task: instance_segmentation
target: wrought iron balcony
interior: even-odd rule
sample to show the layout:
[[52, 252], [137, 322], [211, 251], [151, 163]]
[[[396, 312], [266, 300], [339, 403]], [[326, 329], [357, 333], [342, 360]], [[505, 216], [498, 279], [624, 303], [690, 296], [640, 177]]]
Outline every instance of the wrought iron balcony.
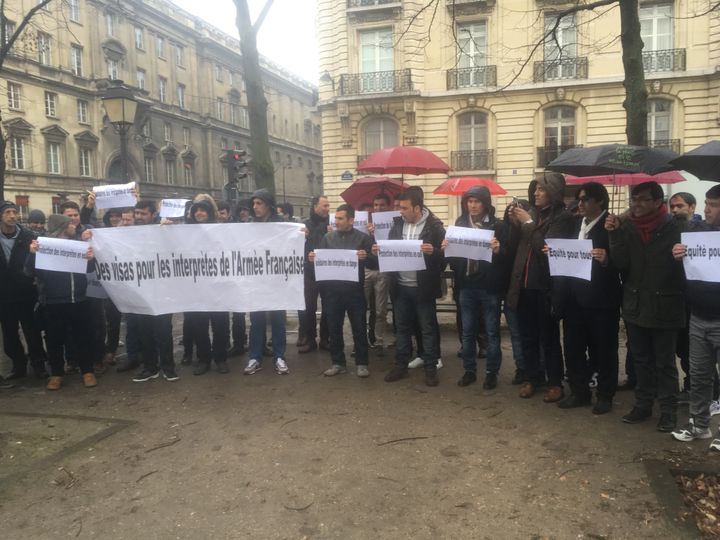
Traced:
[[390, 4], [401, 4], [401, 0], [347, 0], [347, 8], [369, 7], [380, 6], [384, 6]]
[[667, 50], [646, 51], [642, 52], [644, 72], [655, 72], [684, 71], [686, 68], [686, 49], [665, 49]]
[[554, 145], [550, 146], [537, 147], [537, 168], [544, 168], [566, 150], [582, 147], [582, 145]]
[[587, 57], [575, 57], [571, 58], [562, 58], [557, 60], [537, 61], [534, 64], [534, 82], [540, 82], [556, 80], [585, 79], [588, 77], [588, 62]]
[[447, 89], [450, 90], [462, 88], [485, 87], [492, 87], [497, 85], [497, 72], [495, 64], [487, 66], [481, 66], [466, 68], [452, 69], [447, 71]]
[[346, 96], [379, 93], [392, 93], [407, 92], [413, 89], [410, 69], [401, 69], [403, 70], [373, 72], [354, 74], [344, 74], [340, 76], [339, 91], [339, 96]]
[[492, 170], [494, 167], [494, 151], [491, 149], [483, 149], [485, 150], [455, 151], [451, 151], [451, 169], [457, 171], [486, 170]]
[[679, 154], [681, 151], [681, 139], [656, 139], [648, 142], [648, 146], [653, 148], [657, 148], [669, 150]]

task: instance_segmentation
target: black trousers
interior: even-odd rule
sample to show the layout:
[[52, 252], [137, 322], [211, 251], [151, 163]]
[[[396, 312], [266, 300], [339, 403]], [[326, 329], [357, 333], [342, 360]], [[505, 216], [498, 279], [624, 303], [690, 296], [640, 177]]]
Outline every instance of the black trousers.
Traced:
[[571, 298], [565, 308], [563, 323], [565, 359], [570, 386], [573, 394], [583, 397], [590, 396], [589, 382], [594, 370], [598, 373], [597, 393], [599, 397], [611, 400], [617, 388], [618, 368], [619, 363], [618, 350], [619, 313], [617, 309], [584, 308]]
[[324, 307], [327, 311], [330, 329], [329, 343], [332, 364], [346, 366], [343, 331], [345, 316], [347, 312], [352, 332], [355, 351], [355, 359], [356, 365], [368, 365], [368, 345], [366, 319], [366, 303], [364, 291], [360, 286], [349, 284], [346, 290], [338, 291], [339, 290], [326, 291], [323, 296], [326, 303]]
[[128, 318], [133, 320], [133, 328], [137, 328], [140, 340], [142, 361], [145, 369], [149, 371], [157, 371], [158, 367], [174, 369], [172, 326], [172, 314], [167, 314], [154, 316], [150, 315], [130, 314]]
[[[299, 337], [308, 342], [317, 340], [317, 318], [316, 314], [317, 310], [319, 290], [316, 281], [311, 281], [306, 279], [304, 286], [305, 304], [307, 309], [298, 312], [299, 320]], [[327, 316], [323, 308], [320, 323], [320, 341], [327, 342], [329, 337], [328, 323]]]
[[2, 330], [4, 352], [12, 361], [14, 373], [21, 375], [27, 373], [27, 356], [19, 335], [19, 329], [22, 329], [28, 348], [28, 353], [33, 366], [41, 367], [46, 357], [43, 346], [40, 327], [34, 313], [35, 299], [26, 301], [9, 303], [0, 305], [0, 326]]
[[[521, 334], [523, 353], [525, 364], [527, 381], [537, 385], [544, 383], [546, 375], [549, 386], [561, 386], [564, 370], [562, 350], [560, 342], [559, 322], [552, 314], [550, 300], [547, 290], [521, 289], [517, 310]], [[546, 362], [544, 371], [542, 361]]]
[[106, 325], [106, 335], [105, 352], [115, 354], [118, 348], [122, 315], [112, 301], [110, 298], [104, 300], [104, 306]]
[[[208, 364], [213, 360], [217, 363], [226, 362], [229, 339], [229, 314], [226, 312], [188, 312], [185, 315], [189, 322], [194, 343], [197, 349], [197, 354], [199, 362]], [[212, 344], [210, 338], [210, 326], [212, 329]]]
[[232, 313], [231, 333], [233, 346], [237, 348], [245, 348], [247, 341], [247, 330], [245, 317], [245, 313]]
[[92, 330], [92, 310], [88, 300], [76, 303], [50, 304], [45, 305], [47, 350], [52, 376], [64, 376], [64, 347], [72, 348], [74, 358], [83, 374], [93, 372], [92, 348], [94, 343], [87, 337]]
[[106, 337], [106, 324], [104, 299], [92, 298], [87, 298], [90, 307], [91, 313], [89, 322], [91, 326], [91, 338], [92, 342], [91, 347], [92, 362], [96, 363], [101, 362], [106, 351], [106, 347], [105, 343]]

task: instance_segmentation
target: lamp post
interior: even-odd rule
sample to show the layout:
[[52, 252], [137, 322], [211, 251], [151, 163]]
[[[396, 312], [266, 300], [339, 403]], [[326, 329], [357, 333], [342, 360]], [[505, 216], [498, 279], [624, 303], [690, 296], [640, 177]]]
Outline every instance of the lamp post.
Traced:
[[286, 170], [288, 170], [292, 169], [292, 165], [284, 165], [283, 168], [283, 202], [287, 202], [286, 189]]
[[113, 80], [102, 98], [103, 104], [110, 123], [115, 131], [120, 137], [120, 152], [123, 180], [129, 182], [127, 136], [129, 131], [134, 123], [137, 107], [137, 102], [131, 89], [124, 84], [122, 80]]

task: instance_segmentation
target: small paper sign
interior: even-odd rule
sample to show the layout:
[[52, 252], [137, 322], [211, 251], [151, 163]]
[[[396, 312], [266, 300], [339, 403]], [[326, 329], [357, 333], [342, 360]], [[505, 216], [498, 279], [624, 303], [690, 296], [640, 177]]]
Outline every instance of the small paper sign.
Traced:
[[464, 227], [450, 226], [447, 231], [446, 238], [448, 245], [445, 250], [445, 256], [450, 257], [455, 257], [492, 262], [492, 251], [490, 244], [495, 232], [491, 230]]
[[35, 268], [39, 269], [63, 272], [81, 273], [84, 274], [87, 272], [87, 260], [86, 256], [88, 248], [88, 243], [81, 241], [62, 239], [47, 237], [40, 237], [38, 240], [39, 248], [36, 254]]
[[379, 250], [378, 252], [379, 268], [380, 272], [403, 271], [409, 271], [426, 270], [425, 258], [421, 250], [422, 240], [384, 240], [377, 242]]
[[681, 243], [687, 246], [686, 255], [683, 260], [687, 280], [693, 280], [709, 282], [720, 282], [720, 232], [697, 232], [695, 233], [681, 233]]
[[160, 218], [180, 218], [185, 217], [185, 212], [186, 206], [189, 201], [188, 199], [164, 199], [161, 201], [160, 214]]
[[374, 236], [376, 240], [387, 240], [390, 230], [392, 227], [394, 218], [400, 216], [400, 211], [387, 211], [385, 212], [374, 212], [372, 215], [372, 222], [374, 226]]
[[340, 281], [359, 282], [359, 277], [358, 268], [359, 262], [356, 250], [332, 249], [314, 249], [315, 257], [314, 265], [315, 267], [315, 276], [317, 281]]
[[549, 262], [549, 267], [551, 276], [560, 276], [573, 277], [589, 281], [591, 280], [592, 262], [592, 240], [554, 239], [547, 238], [546, 243], [550, 249], [548, 256]]

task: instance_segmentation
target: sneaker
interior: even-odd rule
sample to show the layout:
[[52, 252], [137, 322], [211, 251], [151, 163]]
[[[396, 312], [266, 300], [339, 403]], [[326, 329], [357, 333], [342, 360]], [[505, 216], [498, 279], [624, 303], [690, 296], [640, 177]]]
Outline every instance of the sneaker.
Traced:
[[384, 378], [385, 382], [395, 382], [399, 380], [408, 376], [408, 370], [404, 368], [395, 366], [386, 374]]
[[431, 387], [435, 387], [439, 385], [439, 379], [436, 370], [425, 370], [425, 385]]
[[709, 410], [711, 416], [720, 415], [720, 401], [714, 400], [712, 401], [711, 401]]
[[703, 428], [694, 425], [694, 420], [691, 418], [685, 427], [674, 430], [671, 434], [674, 439], [684, 442], [689, 442], [696, 439], [707, 439], [712, 438], [712, 431], [707, 427]]
[[717, 437], [712, 440], [708, 449], [720, 452], [720, 432], [719, 432]]
[[643, 421], [653, 415], [651, 410], [642, 409], [637, 407], [633, 407], [633, 409], [627, 414], [622, 417], [622, 422], [630, 424], [637, 424]]
[[179, 380], [179, 377], [176, 372], [174, 368], [166, 368], [164, 369], [163, 370], [163, 376], [167, 381], [172, 382]]
[[416, 357], [416, 358], [408, 363], [408, 368], [413, 369], [415, 369], [423, 366], [424, 364], [424, 360], [420, 357]]
[[516, 369], [515, 373], [511, 382], [512, 385], [519, 385], [524, 383], [525, 381], [525, 373], [523, 369]]
[[282, 358], [277, 358], [275, 362], [275, 369], [277, 374], [281, 375], [285, 375], [289, 373], [289, 369], [287, 364], [285, 360]]
[[132, 378], [133, 382], [144, 382], [148, 381], [152, 379], [158, 378], [159, 374], [158, 370], [152, 371], [144, 369]]
[[612, 399], [598, 397], [596, 404], [592, 407], [592, 414], [597, 415], [607, 414], [611, 411], [613, 406]]
[[487, 373], [483, 385], [483, 389], [487, 390], [491, 390], [497, 388], [497, 374], [493, 373]]
[[250, 359], [247, 365], [244, 370], [244, 375], [251, 375], [263, 369], [260, 363], [257, 359]]
[[209, 372], [210, 370], [210, 361], [206, 361], [208, 362], [198, 362], [198, 363], [193, 371], [193, 374], [197, 376], [203, 375]]
[[471, 371], [465, 371], [461, 379], [457, 383], [458, 386], [463, 387], [468, 386], [476, 382], [477, 376], [475, 372]]
[[311, 340], [313, 341], [308, 341], [303, 343], [303, 344], [298, 347], [298, 353], [301, 354], [306, 354], [314, 351], [318, 348], [316, 343], [315, 340]]
[[668, 433], [674, 431], [677, 426], [677, 418], [675, 414], [665, 413], [661, 413], [657, 426], [657, 431]]
[[357, 376], [361, 378], [365, 378], [369, 377], [370, 373], [367, 365], [359, 365], [356, 372]]
[[63, 377], [59, 376], [51, 376], [46, 386], [46, 389], [51, 391], [55, 391], [60, 389], [62, 385], [63, 379]]
[[345, 373], [347, 372], [346, 367], [341, 365], [334, 364], [323, 372], [324, 376], [330, 377]]
[[566, 409], [577, 408], [591, 405], [591, 395], [580, 395], [572, 393], [558, 403], [558, 407], [562, 409]]

